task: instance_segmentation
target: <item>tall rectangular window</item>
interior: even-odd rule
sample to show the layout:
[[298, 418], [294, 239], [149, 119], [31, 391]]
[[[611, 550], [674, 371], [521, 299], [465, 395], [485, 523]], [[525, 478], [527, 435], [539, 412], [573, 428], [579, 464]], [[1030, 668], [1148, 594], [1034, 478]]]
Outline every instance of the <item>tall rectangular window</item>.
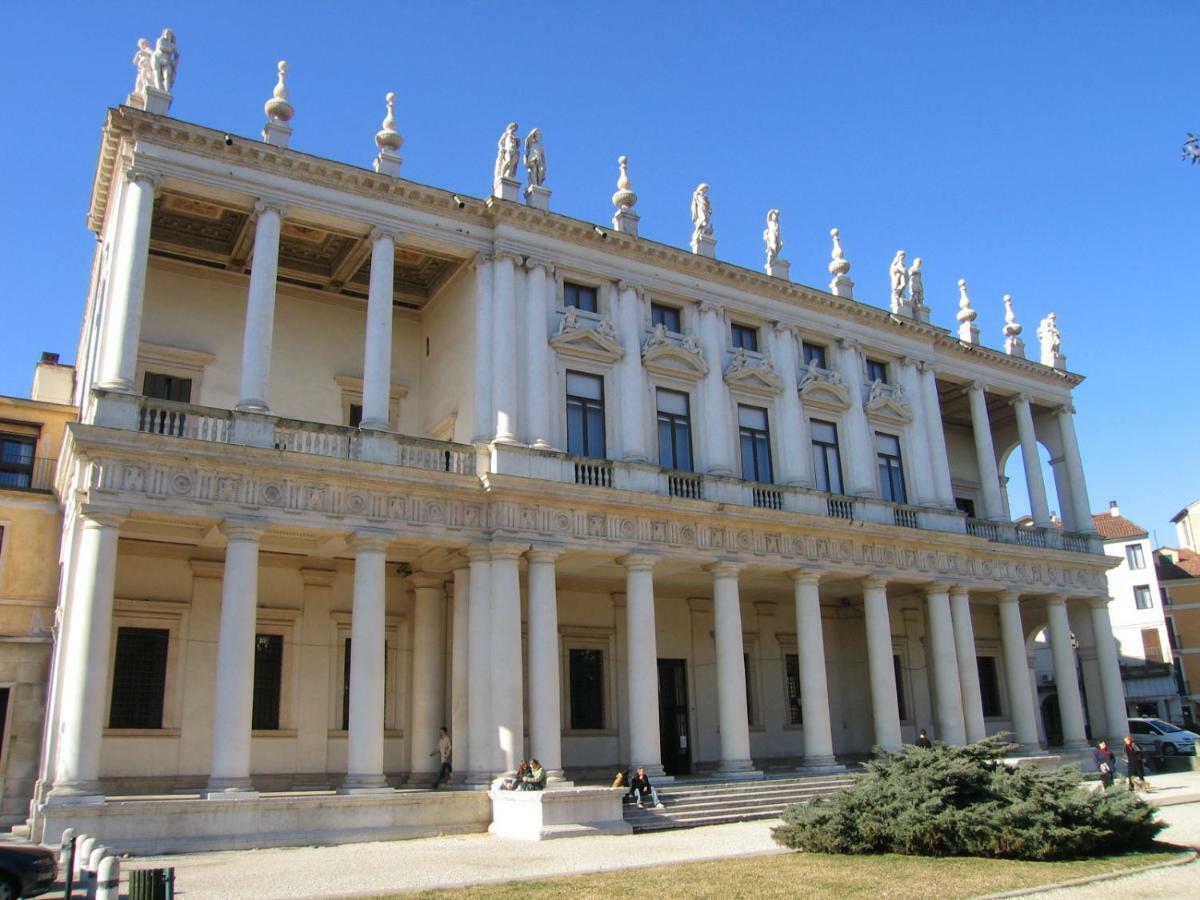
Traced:
[[1135, 604], [1137, 609], [1143, 610], [1152, 608], [1152, 595], [1149, 586], [1146, 585], [1134, 586]]
[[118, 627], [113, 672], [113, 681], [109, 723], [109, 728], [148, 729], [162, 729], [169, 639], [169, 629]]
[[793, 725], [800, 725], [803, 721], [802, 711], [799, 660], [798, 654], [785, 654], [785, 670], [788, 710], [788, 718], [787, 723]]
[[752, 406], [738, 405], [738, 412], [742, 475], [745, 480], [766, 483], [773, 483], [767, 410]]
[[[352, 639], [348, 636], [344, 641], [344, 661], [342, 703], [342, 717], [341, 728], [344, 732], [349, 730], [350, 697], [351, 681], [351, 663]], [[385, 641], [384, 650], [384, 681], [386, 686], [391, 676], [391, 666], [389, 648], [389, 644]], [[384, 697], [384, 708], [382, 712], [386, 722], [387, 690], [385, 686]]]
[[826, 369], [826, 352], [823, 346], [802, 342], [803, 363], [806, 368], [811, 364], [815, 364], [817, 368]]
[[1143, 549], [1140, 544], [1129, 544], [1125, 548], [1128, 566], [1131, 569], [1145, 569], [1145, 563]]
[[663, 325], [668, 332], [681, 333], [681, 314], [678, 308], [656, 303], [651, 303], [651, 326]]
[[1180, 642], [1177, 634], [1173, 617], [1165, 617], [1165, 622], [1168, 638], [1169, 647], [1177, 652], [1180, 648]]
[[361, 424], [363, 413], [363, 405], [352, 403], [349, 405], [347, 426], [353, 428], [358, 428]]
[[875, 436], [877, 455], [877, 461], [880, 479], [881, 493], [884, 500], [899, 503], [907, 503], [902, 464], [900, 443], [897, 436], [877, 432]]
[[29, 488], [32, 484], [36, 440], [34, 436], [0, 435], [0, 487]]
[[564, 306], [573, 307], [579, 310], [594, 313], [598, 311], [596, 288], [568, 282], [564, 282]]
[[755, 724], [756, 719], [753, 698], [753, 684], [751, 674], [751, 667], [749, 654], [743, 654], [745, 688], [746, 696], [747, 720], [749, 725]]
[[690, 432], [690, 408], [688, 394], [664, 389], [658, 389], [656, 396], [660, 466], [666, 469], [689, 472], [693, 470], [692, 450]]
[[977, 666], [983, 714], [985, 718], [999, 717], [1001, 713], [999, 682], [997, 673], [996, 658], [991, 656], [979, 656], [977, 660]]
[[257, 634], [255, 640], [254, 673], [252, 719], [252, 730], [278, 730], [280, 726], [280, 713], [282, 684], [283, 636], [278, 634]]
[[1165, 663], [1167, 659], [1163, 651], [1160, 635], [1157, 628], [1141, 629], [1141, 634], [1144, 652], [1144, 657], [1147, 662], [1161, 662]]
[[604, 728], [604, 668], [603, 651], [599, 649], [571, 648], [569, 652], [570, 728], [574, 730], [598, 730]]
[[955, 497], [955, 505], [956, 509], [966, 514], [968, 518], [976, 518], [976, 510], [974, 500], [969, 498]]
[[867, 380], [868, 384], [872, 382], [888, 383], [887, 370], [886, 363], [877, 360], [867, 359], [866, 366]]
[[143, 393], [144, 397], [186, 403], [191, 403], [191, 396], [192, 380], [172, 375], [147, 371], [144, 376], [143, 387]]
[[568, 452], [575, 455], [605, 459], [606, 453], [603, 377], [568, 370], [566, 374], [567, 443]]
[[758, 336], [757, 329], [749, 326], [733, 323], [731, 326], [731, 333], [732, 345], [735, 349], [739, 348], [753, 352], [758, 352]]
[[905, 697], [902, 661], [899, 654], [893, 656], [895, 682], [896, 688], [899, 719], [903, 721], [908, 719]]
[[837, 427], [832, 423], [814, 419], [810, 424], [812, 446], [816, 479], [816, 487], [820, 490], [836, 494], [844, 493], [843, 489], [838, 440]]

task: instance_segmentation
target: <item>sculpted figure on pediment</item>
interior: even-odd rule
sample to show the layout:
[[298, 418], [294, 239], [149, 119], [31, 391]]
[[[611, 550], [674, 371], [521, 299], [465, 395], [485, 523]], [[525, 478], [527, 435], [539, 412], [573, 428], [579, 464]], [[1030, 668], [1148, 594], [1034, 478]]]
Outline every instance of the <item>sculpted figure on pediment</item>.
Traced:
[[694, 191], [691, 204], [691, 219], [694, 224], [693, 243], [701, 237], [712, 236], [713, 232], [712, 219], [712, 208], [708, 193], [710, 189], [708, 183], [701, 183]]
[[896, 253], [889, 270], [891, 286], [891, 308], [894, 313], [900, 310], [905, 298], [905, 293], [908, 286], [908, 276], [905, 251], [901, 250]]
[[763, 238], [766, 246], [767, 264], [771, 265], [778, 260], [783, 247], [783, 241], [781, 236], [780, 215], [779, 209], [773, 209], [768, 212], [766, 228], [763, 233]]
[[138, 41], [138, 48], [132, 61], [136, 71], [135, 85], [133, 91], [134, 95], [143, 96], [147, 85], [154, 85], [153, 50], [148, 40], [141, 37]]
[[175, 42], [175, 37], [172, 29], [166, 28], [158, 39], [152, 55], [152, 62], [154, 78], [154, 86], [160, 90], [168, 93], [172, 91], [175, 80], [179, 56]]
[[644, 345], [643, 351], [655, 348], [656, 347], [668, 345], [669, 341], [667, 334], [667, 330], [664, 324], [660, 322], [654, 325], [651, 334]]
[[908, 278], [911, 302], [914, 308], [918, 308], [924, 306], [924, 295], [922, 267], [922, 259], [918, 257], [914, 261], [908, 272]]
[[576, 307], [572, 306], [567, 306], [564, 311], [564, 314], [560, 322], [557, 332], [560, 335], [578, 329], [579, 327]]
[[529, 185], [542, 186], [546, 177], [546, 164], [545, 151], [541, 139], [541, 133], [539, 128], [533, 128], [525, 139], [524, 154], [524, 162], [527, 170]]
[[497, 150], [497, 156], [494, 169], [494, 177], [497, 181], [502, 178], [514, 179], [520, 154], [520, 140], [517, 134], [518, 124], [514, 122], [508, 125], [498, 141]]

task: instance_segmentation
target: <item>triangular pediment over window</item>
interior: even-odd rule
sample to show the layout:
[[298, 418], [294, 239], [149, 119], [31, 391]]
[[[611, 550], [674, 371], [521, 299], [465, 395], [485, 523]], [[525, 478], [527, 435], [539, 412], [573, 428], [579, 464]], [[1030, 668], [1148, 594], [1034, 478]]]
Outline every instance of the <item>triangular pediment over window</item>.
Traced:
[[698, 350], [690, 350], [672, 343], [662, 343], [652, 346], [648, 343], [642, 353], [643, 364], [648, 371], [658, 374], [670, 375], [694, 381], [701, 379], [708, 373], [708, 367]]
[[900, 388], [875, 382], [872, 385], [864, 407], [867, 415], [873, 419], [901, 424], [909, 424], [912, 420], [912, 414], [906, 402], [904, 394]]
[[550, 344], [560, 354], [568, 356], [611, 363], [620, 359], [624, 352], [610, 324], [605, 319], [595, 328], [583, 326], [561, 328], [559, 332], [550, 338]]
[[810, 367], [800, 382], [799, 391], [803, 403], [836, 411], [844, 411], [850, 407], [850, 397], [848, 389], [837, 372]]

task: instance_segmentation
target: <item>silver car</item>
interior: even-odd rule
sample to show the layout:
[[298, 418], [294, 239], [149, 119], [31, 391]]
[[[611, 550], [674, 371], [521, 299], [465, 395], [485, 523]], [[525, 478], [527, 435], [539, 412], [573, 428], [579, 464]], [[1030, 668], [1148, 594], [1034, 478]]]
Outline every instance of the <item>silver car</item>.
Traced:
[[1180, 755], [1196, 755], [1196, 743], [1200, 736], [1158, 718], [1132, 718], [1128, 720], [1129, 733], [1147, 754], [1163, 756]]

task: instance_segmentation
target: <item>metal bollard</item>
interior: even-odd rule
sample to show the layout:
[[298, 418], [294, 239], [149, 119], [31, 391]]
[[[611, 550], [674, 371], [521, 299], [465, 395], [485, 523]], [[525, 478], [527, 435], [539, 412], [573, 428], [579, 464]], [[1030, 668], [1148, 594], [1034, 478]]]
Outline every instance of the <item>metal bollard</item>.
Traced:
[[128, 886], [128, 900], [173, 900], [174, 894], [174, 868], [165, 869], [133, 869], [129, 871]]
[[97, 871], [96, 900], [120, 900], [120, 863], [117, 857], [109, 855], [101, 860]]
[[73, 890], [76, 843], [76, 834], [74, 828], [66, 828], [63, 833], [60, 848], [59, 865], [64, 885], [64, 898], [70, 898]]
[[95, 900], [97, 887], [97, 874], [101, 861], [111, 852], [102, 845], [97, 844], [91, 852], [89, 859], [86, 887], [86, 894], [87, 900]]

